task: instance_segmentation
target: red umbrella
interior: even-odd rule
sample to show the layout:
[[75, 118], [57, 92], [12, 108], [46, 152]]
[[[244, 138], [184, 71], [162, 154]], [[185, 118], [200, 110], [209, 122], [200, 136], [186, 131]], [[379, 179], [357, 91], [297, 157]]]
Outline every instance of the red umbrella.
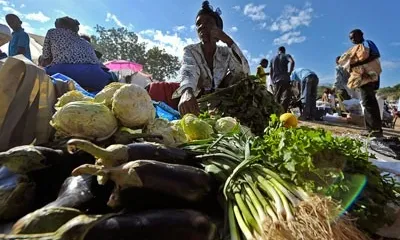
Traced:
[[126, 70], [130, 70], [134, 72], [139, 72], [143, 70], [143, 65], [136, 63], [124, 60], [111, 60], [113, 61], [106, 62], [104, 65], [108, 68], [113, 71]]

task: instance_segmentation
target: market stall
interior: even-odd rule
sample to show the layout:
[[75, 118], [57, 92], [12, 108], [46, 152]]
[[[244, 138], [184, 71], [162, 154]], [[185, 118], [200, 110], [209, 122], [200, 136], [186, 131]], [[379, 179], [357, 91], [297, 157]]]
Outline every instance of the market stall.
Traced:
[[[352, 240], [373, 238], [386, 225], [391, 225], [397, 217], [390, 214], [400, 202], [397, 182], [369, 161], [370, 157], [362, 142], [346, 137], [339, 137], [326, 130], [298, 126], [297, 118], [292, 114], [282, 114], [281, 106], [274, 102], [272, 94], [253, 76], [236, 79], [232, 85], [201, 97], [198, 102], [203, 113], [199, 116], [189, 114], [172, 121], [157, 117], [155, 106], [146, 90], [137, 84], [111, 83], [92, 98], [73, 88], [60, 96], [38, 100], [50, 104], [45, 115], [38, 115], [37, 111], [21, 108], [21, 115], [42, 116], [33, 129], [33, 135], [26, 135], [21, 139], [8, 138], [7, 148], [0, 153], [0, 217], [5, 235], [0, 235], [4, 239], [175, 239], [319, 239]], [[40, 84], [50, 82], [36, 69], [26, 61], [10, 58], [0, 70], [0, 74], [11, 64], [28, 64], [28, 71], [42, 76]], [[38, 77], [22, 80], [33, 84], [15, 86], [15, 93], [35, 92], [34, 84]], [[35, 141], [38, 127], [48, 127], [48, 135], [39, 142]], [[4, 119], [12, 119], [5, 111], [0, 120], [1, 130], [4, 134]], [[27, 97], [22, 100], [26, 106], [32, 106], [31, 98]], [[46, 96], [47, 91], [41, 89], [34, 96]], [[7, 103], [11, 106], [14, 96], [9, 96]]]

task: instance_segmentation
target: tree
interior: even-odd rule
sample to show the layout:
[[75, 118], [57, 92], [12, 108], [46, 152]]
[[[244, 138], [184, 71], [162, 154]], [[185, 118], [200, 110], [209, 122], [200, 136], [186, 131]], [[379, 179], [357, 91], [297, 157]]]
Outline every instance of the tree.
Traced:
[[396, 100], [400, 98], [400, 84], [397, 84], [392, 87], [387, 87], [381, 88], [378, 90], [378, 94], [384, 97], [388, 98], [388, 100]]
[[115, 28], [107, 29], [104, 27], [97, 25], [95, 28], [97, 35], [92, 36], [92, 42], [96, 50], [97, 50], [103, 54], [102, 60], [106, 61], [120, 59], [131, 61], [144, 65], [144, 70], [152, 74], [154, 79], [162, 81], [175, 76], [180, 66], [178, 58], [170, 54], [166, 53], [164, 49], [160, 49], [156, 46], [146, 51], [146, 43], [140, 42], [138, 36], [133, 32], [129, 31], [125, 28]]
[[160, 79], [165, 80], [166, 78], [175, 76], [180, 67], [178, 58], [167, 53], [166, 53], [164, 49], [159, 49], [158, 47], [154, 47], [150, 49], [146, 52], [145, 60], [146, 64], [144, 66], [145, 71], [151, 73], [155, 79]]

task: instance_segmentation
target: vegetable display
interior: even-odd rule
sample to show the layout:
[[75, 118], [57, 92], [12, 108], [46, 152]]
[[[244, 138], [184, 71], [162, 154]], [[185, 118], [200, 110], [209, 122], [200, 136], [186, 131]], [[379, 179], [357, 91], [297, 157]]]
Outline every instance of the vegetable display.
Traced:
[[202, 170], [194, 167], [174, 164], [170, 164], [149, 160], [138, 160], [136, 161], [129, 162], [117, 167], [106, 168], [96, 165], [83, 165], [75, 169], [71, 174], [75, 176], [85, 174], [98, 175], [103, 177], [103, 180], [112, 180], [116, 184], [118, 188], [122, 189], [130, 187], [145, 188], [152, 189], [158, 191], [163, 192], [186, 199], [190, 201], [198, 201], [210, 191], [210, 178], [208, 174]]
[[49, 208], [45, 208], [39, 209], [25, 216], [17, 221], [14, 225], [12, 229], [11, 234], [35, 234], [53, 232], [58, 231], [56, 230], [73, 218], [82, 214], [81, 212], [75, 209], [71, 208], [56, 208], [53, 207]]
[[265, 128], [267, 127], [270, 115], [282, 113], [282, 108], [279, 104], [275, 102], [273, 95], [268, 91], [265, 85], [261, 84], [257, 78], [252, 76], [250, 76], [238, 80], [236, 83], [226, 88], [219, 88], [213, 93], [202, 96], [198, 101], [203, 111], [210, 111], [214, 115], [218, 115], [224, 117], [234, 117], [243, 125], [251, 128], [252, 132], [257, 135], [262, 135]]
[[230, 87], [220, 89], [199, 99], [200, 107], [205, 112], [198, 116], [187, 114], [179, 120], [169, 121], [155, 117], [153, 102], [145, 89], [133, 84], [112, 83], [98, 93], [94, 99], [90, 99], [75, 91], [63, 95], [55, 107], [56, 111], [51, 122], [57, 132], [57, 137], [44, 146], [18, 146], [0, 154], [0, 219], [14, 225], [9, 235], [0, 235], [0, 239], [39, 239], [74, 240], [110, 239], [117, 240], [130, 239], [215, 240], [219, 239], [248, 240], [368, 240], [381, 231], [383, 225], [391, 225], [395, 211], [390, 207], [400, 205], [399, 185], [396, 181], [369, 162], [370, 156], [361, 142], [348, 138], [334, 136], [325, 130], [299, 127], [296, 116], [290, 113], [279, 115], [282, 109], [256, 77], [240, 78]]
[[155, 119], [155, 111], [150, 97], [146, 90], [139, 86], [134, 84], [126, 84], [118, 89], [114, 94], [112, 100], [112, 110], [115, 115], [124, 127], [142, 127], [146, 125]]
[[98, 93], [97, 93], [94, 99], [95, 102], [102, 103], [111, 109], [112, 107], [113, 97], [116, 91], [126, 84], [124, 83], [114, 82], [104, 87], [105, 88]]
[[346, 137], [335, 137], [329, 132], [322, 129], [298, 128], [282, 128], [276, 116], [271, 119], [270, 125], [265, 131], [265, 135], [254, 143], [254, 151], [260, 155], [268, 155], [269, 161], [272, 167], [279, 170], [281, 176], [285, 179], [293, 181], [297, 186], [301, 186], [308, 191], [321, 193], [330, 196], [338, 200], [343, 200], [350, 197], [347, 203], [343, 203], [345, 208], [357, 219], [358, 226], [365, 231], [372, 233], [385, 224], [393, 223], [392, 214], [388, 214], [385, 210], [388, 204], [400, 205], [399, 195], [400, 191], [399, 185], [388, 174], [382, 175], [378, 168], [369, 161], [370, 154], [365, 150], [362, 142]]
[[139, 143], [133, 143], [126, 145], [118, 144], [110, 145], [105, 149], [90, 142], [85, 140], [76, 139], [72, 139], [67, 142], [69, 152], [73, 153], [78, 150], [83, 150], [91, 154], [97, 158], [96, 163], [97, 165], [101, 165], [107, 167], [114, 167], [131, 161], [145, 159], [154, 160], [162, 162], [180, 164], [190, 163], [194, 155], [190, 152], [178, 148], [168, 147], [160, 144], [147, 142]]
[[59, 98], [57, 103], [55, 104], [55, 108], [58, 109], [62, 107], [71, 102], [84, 101], [89, 101], [94, 100], [91, 98], [86, 96], [81, 92], [77, 90], [73, 90], [66, 93]]
[[158, 240], [162, 239], [167, 240], [212, 240], [216, 239], [216, 227], [206, 215], [195, 211], [187, 210], [173, 210], [149, 211], [139, 214], [124, 214], [114, 216], [99, 222], [88, 232], [84, 239], [87, 240], [96, 240], [101, 239], [105, 240], [126, 239], [141, 239]]
[[222, 135], [217, 139], [197, 141], [186, 144], [185, 148], [200, 153], [197, 157], [203, 159], [203, 163], [207, 172], [215, 176], [223, 184], [223, 193], [225, 197], [231, 239], [339, 239], [368, 239], [346, 216], [337, 218], [340, 208], [338, 204], [327, 197], [307, 193], [301, 188], [295, 185], [292, 181], [283, 179], [280, 174], [270, 163], [267, 155], [257, 154], [253, 147], [258, 139], [247, 138], [239, 134], [231, 136]]
[[54, 114], [50, 124], [62, 135], [69, 137], [80, 137], [85, 139], [96, 140], [107, 139], [118, 129], [117, 120], [109, 109], [103, 104], [85, 101], [72, 102], [67, 104], [61, 108]]
[[158, 134], [162, 136], [162, 143], [167, 146], [175, 147], [186, 142], [187, 142], [187, 138], [181, 126], [179, 120], [178, 123], [174, 122], [170, 122], [164, 119], [155, 119], [155, 120], [149, 123], [146, 127], [145, 132], [149, 134], [153, 134], [156, 135]]
[[0, 235], [0, 239], [9, 240], [75, 240], [84, 239], [84, 237], [87, 233], [97, 222], [110, 217], [110, 215], [85, 215], [81, 214], [70, 220], [64, 224], [56, 231], [48, 233], [28, 234], [16, 234]]

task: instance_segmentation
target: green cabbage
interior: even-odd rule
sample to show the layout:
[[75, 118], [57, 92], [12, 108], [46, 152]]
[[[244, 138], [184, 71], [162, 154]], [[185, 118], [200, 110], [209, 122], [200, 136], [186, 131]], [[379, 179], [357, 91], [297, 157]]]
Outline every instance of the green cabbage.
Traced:
[[186, 135], [189, 140], [198, 140], [210, 138], [213, 133], [213, 130], [211, 126], [206, 122], [205, 121], [198, 118], [195, 115], [191, 114], [186, 114], [181, 120], [181, 124], [182, 128]]
[[95, 95], [94, 101], [96, 102], [105, 104], [107, 107], [111, 108], [112, 106], [112, 99], [115, 92], [120, 88], [125, 85], [127, 84], [123, 83], [117, 82], [113, 82], [102, 88], [104, 89]]
[[218, 119], [215, 124], [214, 127], [217, 132], [222, 134], [229, 133], [233, 133], [238, 132], [240, 131], [239, 124], [236, 120], [235, 118], [229, 117], [225, 117]]
[[153, 105], [152, 101], [149, 95], [145, 89], [137, 85], [133, 84], [126, 84], [120, 88], [114, 93], [112, 105], [112, 110], [115, 116], [116, 116], [123, 126], [131, 128], [140, 127], [145, 126], [155, 119], [155, 109]]
[[72, 90], [74, 91], [70, 91], [64, 94], [59, 98], [57, 103], [55, 104], [55, 108], [58, 109], [66, 105], [67, 103], [79, 101], [89, 101], [93, 100], [93, 98], [86, 96], [81, 92], [77, 90]]
[[109, 137], [117, 130], [118, 124], [116, 119], [110, 110], [104, 104], [85, 101], [81, 101], [79, 102], [72, 102], [67, 104], [61, 108], [54, 114], [50, 123], [58, 132], [65, 136], [72, 137], [80, 137], [92, 140], [101, 140]]
[[163, 137], [163, 141], [162, 141], [164, 145], [172, 147], [175, 147], [188, 141], [185, 134], [180, 126], [177, 126], [181, 123], [179, 121], [174, 123], [164, 119], [155, 119], [155, 120], [150, 123], [150, 124], [146, 126], [146, 128], [145, 132], [151, 134], [158, 134], [162, 136]]
[[181, 122], [180, 120], [175, 120], [170, 122], [171, 126], [171, 127], [173, 130], [173, 134], [175, 142], [180, 144], [185, 143], [188, 141], [187, 137], [182, 127]]

